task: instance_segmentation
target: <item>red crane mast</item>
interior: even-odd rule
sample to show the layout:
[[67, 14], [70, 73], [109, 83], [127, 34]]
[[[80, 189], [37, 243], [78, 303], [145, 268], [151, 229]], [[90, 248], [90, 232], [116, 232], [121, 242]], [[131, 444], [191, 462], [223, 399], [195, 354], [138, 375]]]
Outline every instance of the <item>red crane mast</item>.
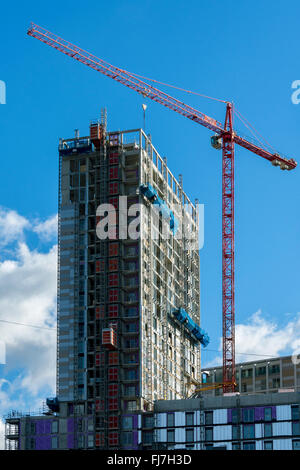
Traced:
[[222, 149], [222, 289], [223, 349], [223, 393], [235, 392], [236, 379], [235, 370], [235, 304], [234, 269], [234, 157], [235, 143], [247, 149], [253, 153], [268, 160], [275, 166], [279, 166], [283, 170], [291, 170], [297, 167], [295, 160], [284, 157], [277, 153], [273, 153], [236, 134], [233, 127], [233, 103], [226, 102], [226, 114], [224, 126], [218, 121], [208, 116], [194, 108], [169, 95], [141, 79], [136, 75], [114, 66], [56, 35], [33, 23], [26, 33], [86, 65], [149, 98], [207, 128], [215, 133], [212, 139], [212, 146], [218, 149]]

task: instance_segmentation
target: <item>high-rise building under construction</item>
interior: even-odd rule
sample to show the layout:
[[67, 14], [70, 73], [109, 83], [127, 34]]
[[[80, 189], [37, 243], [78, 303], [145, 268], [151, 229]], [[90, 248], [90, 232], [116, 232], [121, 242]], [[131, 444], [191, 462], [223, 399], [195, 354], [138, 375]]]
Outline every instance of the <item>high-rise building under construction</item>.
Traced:
[[[160, 156], [142, 129], [113, 132], [106, 132], [106, 112], [100, 121], [92, 122], [88, 137], [79, 137], [78, 130], [72, 139], [59, 139], [59, 219], [58, 242], [58, 329], [57, 352], [57, 397], [47, 401], [49, 408], [59, 419], [59, 430], [55, 424], [59, 443], [54, 434], [52, 448], [97, 448], [101, 449], [137, 448], [140, 441], [137, 435], [139, 415], [153, 411], [154, 401], [187, 398], [200, 381], [200, 345], [208, 344], [208, 337], [200, 327], [199, 253], [198, 244], [198, 210], [183, 191], [181, 175], [177, 180], [167, 167], [167, 161]], [[26, 439], [20, 448], [37, 448], [36, 437], [26, 432]], [[41, 418], [36, 425], [41, 426]]]
[[[141, 410], [150, 410], [157, 399], [179, 399], [188, 396], [194, 385], [200, 381], [200, 343], [205, 344], [208, 339], [199, 327], [200, 311], [198, 232], [198, 212], [182, 189], [182, 178], [175, 178], [142, 129], [106, 133], [105, 117], [101, 122], [91, 123], [89, 137], [60, 140], [59, 152], [60, 164], [59, 221], [57, 394], [59, 401], [80, 404], [95, 415], [95, 431], [104, 431], [98, 439], [119, 445], [119, 431], [122, 427], [121, 418]], [[130, 234], [130, 224], [137, 229]]]

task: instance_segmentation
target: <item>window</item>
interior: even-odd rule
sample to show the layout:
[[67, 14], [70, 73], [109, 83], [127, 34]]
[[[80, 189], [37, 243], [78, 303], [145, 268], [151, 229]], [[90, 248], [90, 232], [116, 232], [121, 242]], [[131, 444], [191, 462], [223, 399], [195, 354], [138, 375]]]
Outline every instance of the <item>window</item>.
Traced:
[[100, 272], [104, 271], [104, 260], [97, 260], [95, 266], [96, 268], [96, 272]]
[[118, 192], [118, 182], [111, 182], [110, 184], [109, 182], [108, 192], [110, 195], [115, 194], [119, 193]]
[[109, 287], [114, 286], [118, 286], [119, 279], [117, 278], [119, 277], [118, 274], [109, 274], [108, 277], [108, 285]]
[[84, 447], [84, 434], [78, 434], [77, 437], [77, 441], [78, 447], [79, 449]]
[[81, 432], [84, 431], [84, 423], [83, 419], [79, 418], [81, 419], [78, 419], [77, 424], [77, 431]]
[[116, 398], [112, 398], [108, 399], [108, 407], [109, 411], [114, 411], [118, 410], [118, 399]]
[[129, 369], [124, 371], [125, 379], [126, 380], [133, 380], [137, 379], [137, 370], [135, 369]]
[[127, 401], [127, 410], [130, 411], [136, 411], [137, 407], [137, 405], [136, 400], [132, 400], [134, 401]]
[[272, 381], [272, 388], [279, 388], [280, 386], [280, 378], [273, 378]]
[[270, 407], [268, 407], [264, 409], [264, 417], [265, 421], [271, 421], [272, 419], [272, 408]]
[[118, 433], [116, 432], [110, 432], [108, 435], [108, 440], [109, 446], [117, 446], [118, 444]]
[[138, 307], [128, 307], [130, 308], [126, 308], [124, 312], [124, 316], [127, 317], [131, 317], [138, 316]]
[[118, 363], [118, 352], [109, 352], [109, 364], [112, 365], [117, 365]]
[[242, 369], [241, 374], [241, 378], [248, 378], [252, 377], [253, 368], [252, 370], [252, 368], [250, 369]]
[[292, 446], [293, 450], [300, 450], [300, 440], [293, 440], [292, 442]]
[[134, 353], [127, 353], [129, 354], [125, 353], [123, 357], [124, 357], [124, 364], [133, 364], [138, 362], [137, 355]]
[[243, 421], [246, 422], [254, 422], [254, 408], [250, 408], [248, 409], [244, 409], [243, 412]]
[[167, 425], [168, 427], [172, 427], [175, 426], [175, 414], [173, 413], [168, 413], [167, 416]]
[[194, 412], [188, 412], [190, 413], [186, 413], [186, 426], [193, 426], [194, 424]]
[[118, 271], [118, 259], [116, 258], [112, 258], [114, 259], [109, 259], [108, 265], [108, 269], [110, 272], [114, 271]]
[[292, 420], [299, 420], [300, 416], [299, 415], [299, 407], [297, 404], [296, 406], [292, 406], [291, 408]]
[[34, 450], [35, 448], [35, 439], [33, 438], [26, 438], [26, 444], [25, 442], [26, 450]]
[[109, 169], [109, 179], [113, 180], [114, 179], [118, 179], [118, 167], [112, 167], [110, 168]]
[[250, 424], [252, 425], [244, 425], [243, 428], [243, 438], [245, 439], [254, 438], [255, 436], [255, 429], [254, 425]]
[[133, 439], [133, 433], [131, 432], [123, 432], [122, 435], [122, 444], [126, 446], [128, 446], [132, 445]]
[[238, 425], [233, 425], [232, 428], [232, 438], [233, 440], [240, 439], [240, 426]]
[[241, 448], [241, 446], [239, 442], [234, 442], [236, 443], [232, 443], [232, 450], [240, 450]]
[[300, 423], [299, 421], [297, 422], [292, 422], [292, 435], [298, 435], [296, 436], [300, 435]]
[[99, 365], [104, 365], [105, 359], [105, 353], [103, 352], [101, 353], [97, 353], [95, 356], [95, 362], [96, 366]]
[[152, 444], [153, 440], [153, 432], [151, 431], [143, 431], [142, 438], [143, 443], [146, 444]]
[[213, 441], [213, 428], [211, 427], [209, 428], [205, 428], [205, 441]]
[[108, 315], [110, 318], [114, 318], [118, 317], [118, 305], [109, 305], [108, 308]]
[[168, 444], [170, 442], [174, 442], [175, 440], [175, 431], [174, 429], [172, 430], [167, 430], [167, 440]]
[[186, 429], [186, 442], [194, 442], [194, 429]]
[[109, 292], [109, 302], [117, 302], [118, 300], [118, 289], [110, 289]]
[[87, 437], [87, 444], [88, 448], [92, 448], [94, 445], [94, 439], [93, 434], [89, 434]]
[[278, 364], [274, 365], [270, 365], [269, 368], [269, 374], [279, 374], [280, 372], [280, 365]]
[[120, 163], [119, 162], [119, 157], [118, 153], [113, 153], [109, 155], [109, 164], [111, 165]]
[[206, 425], [210, 425], [213, 424], [213, 412], [211, 411], [207, 411], [209, 412], [205, 412], [205, 423]]
[[239, 414], [238, 409], [232, 409], [232, 423], [237, 423], [239, 420]]
[[152, 428], [154, 425], [154, 419], [152, 415], [150, 416], [143, 416], [143, 427], [148, 428]]
[[264, 426], [264, 436], [267, 437], [272, 437], [272, 424], [270, 423], [265, 423]]
[[137, 332], [138, 328], [138, 324], [136, 322], [132, 322], [130, 323], [126, 323], [124, 327], [126, 331], [126, 332], [130, 333], [135, 332]]
[[124, 418], [123, 416], [122, 427], [124, 429], [132, 429], [133, 425], [133, 417], [131, 416], [125, 416]]
[[95, 438], [95, 443], [96, 447], [99, 447], [104, 445], [104, 433], [102, 432], [100, 433], [96, 433]]
[[114, 367], [115, 368], [109, 368], [108, 371], [108, 380], [111, 381], [117, 381], [118, 379], [118, 369]]
[[255, 442], [244, 442], [243, 445], [243, 450], [255, 450]]
[[264, 366], [262, 367], [258, 367], [256, 370], [256, 376], [258, 376], [265, 375], [266, 373], [266, 367]]
[[109, 384], [108, 387], [108, 395], [111, 397], [116, 397], [118, 394], [118, 384], [116, 383], [112, 383], [114, 384]]
[[118, 243], [110, 243], [109, 246], [109, 256], [117, 256], [118, 254]]
[[113, 207], [114, 206], [115, 209], [118, 210], [118, 204], [119, 200], [118, 197], [110, 197], [109, 200], [109, 205], [110, 203]]
[[273, 450], [273, 441], [265, 441], [264, 444], [264, 450]]
[[54, 433], [58, 433], [58, 421], [56, 420], [54, 421], [52, 421], [51, 426], [51, 433], [56, 434]]
[[124, 392], [124, 396], [131, 397], [136, 396], [136, 387], [131, 385], [126, 385], [128, 386], [125, 386]]

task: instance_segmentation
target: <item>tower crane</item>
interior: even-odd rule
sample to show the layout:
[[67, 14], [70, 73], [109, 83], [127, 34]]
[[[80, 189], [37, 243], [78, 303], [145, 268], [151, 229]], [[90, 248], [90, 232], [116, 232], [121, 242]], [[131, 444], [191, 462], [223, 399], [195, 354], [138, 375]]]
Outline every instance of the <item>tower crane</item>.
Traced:
[[223, 101], [226, 105], [225, 125], [217, 120], [210, 117], [153, 86], [137, 75], [112, 65], [32, 22], [26, 34], [39, 40], [78, 61], [128, 87], [145, 97], [157, 102], [166, 107], [205, 127], [214, 133], [211, 139], [211, 143], [214, 148], [222, 150], [222, 324], [223, 358], [223, 378], [222, 385], [224, 393], [234, 392], [236, 379], [235, 374], [235, 306], [234, 247], [234, 156], [236, 144], [269, 161], [275, 166], [279, 166], [283, 170], [291, 170], [296, 168], [297, 164], [294, 159], [289, 159], [275, 152], [270, 151], [237, 134], [233, 126], [233, 102]]

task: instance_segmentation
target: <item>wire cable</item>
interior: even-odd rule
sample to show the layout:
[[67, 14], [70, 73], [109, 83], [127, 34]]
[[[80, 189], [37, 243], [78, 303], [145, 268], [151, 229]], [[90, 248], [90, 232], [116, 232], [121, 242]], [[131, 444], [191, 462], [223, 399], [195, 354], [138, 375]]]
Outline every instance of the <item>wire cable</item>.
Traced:
[[[268, 358], [273, 357], [277, 357], [273, 354], [267, 355], [262, 354], [250, 353], [243, 352], [243, 353], [236, 352], [235, 354], [238, 355], [245, 355], [261, 357], [266, 357]], [[209, 349], [205, 348], [205, 350], [203, 347], [202, 352], [216, 352], [220, 353], [223, 351], [219, 350]]]
[[[57, 329], [56, 328], [46, 327], [29, 324], [22, 323], [18, 322], [9, 321], [1, 319], [0, 318], [0, 322], [22, 326], [30, 327], [32, 328], [43, 329], [53, 331], [55, 331], [56, 333]], [[265, 357], [269, 358], [271, 357], [275, 357], [274, 354], [267, 355], [261, 354], [252, 353], [244, 352], [236, 352], [236, 355], [245, 355], [261, 357]], [[201, 350], [204, 352], [214, 352], [221, 353], [221, 351], [220, 350], [208, 349], [206, 348]]]
[[[262, 146], [264, 148], [266, 148], [265, 145], [271, 149], [276, 153], [276, 149], [274, 149], [271, 145], [251, 124], [235, 107], [235, 111], [237, 115], [237, 116], [244, 124], [250, 131], [255, 137]], [[257, 137], [260, 136], [261, 138], [265, 143], [264, 145], [261, 140]]]
[[55, 328], [39, 326], [30, 324], [26, 324], [18, 322], [9, 321], [1, 319], [0, 318], [0, 322], [11, 324], [23, 326], [34, 328], [41, 329], [49, 330], [53, 331], [57, 331], [57, 329]]
[[172, 88], [191, 94], [192, 94], [219, 102], [228, 103], [228, 101], [216, 98], [206, 95], [191, 91], [192, 90], [187, 90], [177, 86], [168, 84], [164, 82], [159, 81], [154, 79], [136, 74], [132, 72], [130, 72], [130, 74], [136, 77], [153, 82], [159, 84]]

